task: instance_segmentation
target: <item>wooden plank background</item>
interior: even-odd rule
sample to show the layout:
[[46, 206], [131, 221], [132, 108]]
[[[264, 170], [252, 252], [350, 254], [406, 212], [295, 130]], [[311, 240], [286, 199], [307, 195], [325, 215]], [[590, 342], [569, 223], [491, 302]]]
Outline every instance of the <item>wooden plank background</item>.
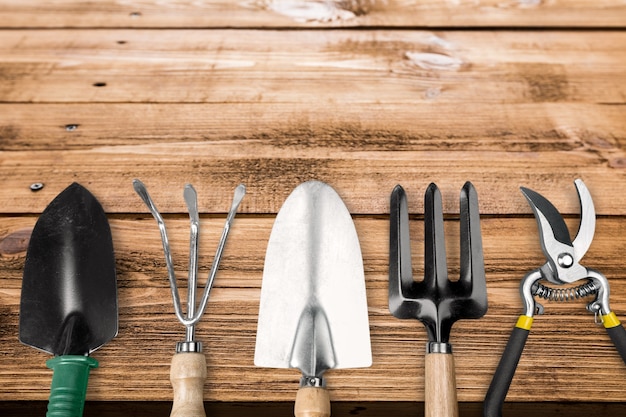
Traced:
[[96, 2], [64, 0], [51, 0], [43, 2], [35, 0], [3, 0], [0, 10], [2, 26], [18, 28], [31, 27], [108, 27], [206, 28], [221, 27], [366, 27], [394, 26], [407, 27], [513, 27], [624, 27], [625, 0], [427, 0], [338, 0], [322, 1], [300, 0], [246, 0], [238, 1], [220, 0], [202, 1], [180, 0], [164, 2], [131, 0], [120, 1], [106, 0]]
[[[111, 221], [117, 262], [120, 305], [120, 335], [93, 355], [102, 363], [90, 378], [88, 399], [95, 414], [166, 415], [172, 393], [167, 374], [175, 343], [184, 337], [184, 330], [174, 317], [157, 226], [131, 187], [133, 177], [144, 180], [169, 226], [178, 276], [186, 277], [188, 220], [181, 190], [188, 181], [198, 190], [202, 215], [201, 274], [208, 271], [234, 187], [244, 182], [249, 190], [240, 208], [198, 336], [205, 344], [209, 369], [204, 398], [218, 415], [244, 415], [251, 405], [264, 404], [267, 415], [288, 415], [299, 378], [298, 371], [255, 368], [252, 362], [263, 262], [274, 216], [293, 188], [303, 181], [319, 178], [338, 190], [355, 219], [364, 257], [374, 363], [370, 369], [330, 371], [327, 378], [336, 414], [405, 415], [422, 414], [425, 330], [419, 322], [394, 319], [387, 310], [389, 194], [398, 182], [408, 191], [415, 276], [423, 270], [423, 193], [430, 182], [436, 182], [443, 192], [450, 274], [458, 274], [458, 195], [464, 181], [472, 180], [479, 194], [490, 309], [484, 319], [460, 321], [452, 328], [462, 416], [480, 415], [480, 405], [514, 322], [522, 307], [517, 288], [524, 274], [543, 263], [535, 220], [518, 186], [530, 187], [548, 197], [566, 217], [573, 235], [578, 227], [579, 204], [572, 180], [582, 177], [591, 191], [598, 215], [596, 237], [583, 263], [606, 274], [611, 284], [611, 304], [620, 319], [626, 317], [626, 265], [622, 252], [626, 244], [626, 30], [626, 1], [503, 1], [389, 2], [260, 1], [256, 2], [140, 2], [0, 1], [0, 270], [0, 411], [9, 416], [22, 406], [37, 410], [47, 398], [51, 373], [44, 365], [47, 356], [17, 341], [21, 275], [30, 232], [43, 208], [73, 180], [85, 185], [102, 203]], [[621, 413], [626, 401], [626, 369], [606, 334], [580, 303], [546, 303], [546, 314], [537, 318], [508, 396], [507, 412], [521, 416], [540, 407], [548, 413]], [[45, 184], [40, 192], [29, 189], [36, 181]]]

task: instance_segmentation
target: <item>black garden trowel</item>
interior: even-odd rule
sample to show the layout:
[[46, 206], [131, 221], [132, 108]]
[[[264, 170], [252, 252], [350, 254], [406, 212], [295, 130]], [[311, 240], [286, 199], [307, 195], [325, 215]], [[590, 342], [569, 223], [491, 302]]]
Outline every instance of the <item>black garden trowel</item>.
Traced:
[[108, 221], [101, 205], [91, 193], [79, 184], [73, 183], [57, 196], [48, 206], [39, 218], [32, 233], [25, 262], [20, 307], [19, 341], [55, 356], [45, 363], [53, 372], [47, 417], [82, 417], [90, 369], [98, 366], [98, 361], [88, 355], [116, 336], [118, 328], [118, 312], [116, 274], [112, 239]]

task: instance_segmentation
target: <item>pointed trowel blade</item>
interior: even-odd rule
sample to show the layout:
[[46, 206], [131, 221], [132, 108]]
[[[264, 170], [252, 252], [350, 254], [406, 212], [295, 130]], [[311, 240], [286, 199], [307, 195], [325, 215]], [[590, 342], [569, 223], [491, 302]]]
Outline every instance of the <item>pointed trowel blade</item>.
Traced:
[[370, 366], [372, 361], [363, 263], [358, 237], [350, 214], [338, 194], [327, 184], [315, 180], [299, 185], [287, 199], [276, 217], [267, 248], [263, 277], [254, 363], [258, 366], [277, 368], [299, 368], [305, 377], [320, 377], [325, 370], [332, 368], [353, 368]]
[[25, 344], [55, 355], [87, 355], [114, 337], [118, 328], [118, 313], [115, 262], [111, 234], [108, 221], [101, 205], [91, 193], [79, 184], [73, 183], [56, 197], [40, 216], [33, 230], [27, 252], [23, 277], [20, 308], [19, 339]]

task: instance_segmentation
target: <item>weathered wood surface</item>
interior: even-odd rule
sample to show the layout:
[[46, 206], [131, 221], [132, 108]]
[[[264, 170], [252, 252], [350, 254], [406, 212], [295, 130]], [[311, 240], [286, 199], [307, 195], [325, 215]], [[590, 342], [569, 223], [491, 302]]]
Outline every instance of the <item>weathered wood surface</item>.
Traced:
[[[158, 229], [154, 221], [146, 216], [128, 218], [112, 218], [111, 223], [117, 260], [120, 306], [120, 331], [117, 337], [94, 354], [102, 366], [91, 374], [89, 400], [170, 400], [169, 366], [175, 343], [185, 336], [173, 313]], [[254, 368], [253, 356], [263, 260], [273, 218], [244, 216], [236, 219], [206, 314], [197, 331], [197, 336], [205, 343], [209, 376], [205, 388], [205, 400], [210, 401], [292, 401], [298, 386], [299, 371]], [[537, 318], [508, 397], [510, 401], [565, 400], [606, 401], [626, 401], [626, 370], [602, 327], [595, 326], [593, 316], [584, 309], [584, 300], [566, 304], [546, 303], [546, 314]], [[331, 398], [336, 401], [423, 401], [423, 374], [426, 333], [422, 324], [414, 320], [399, 320], [390, 316], [387, 306], [388, 220], [379, 218], [358, 217], [355, 222], [361, 243], [365, 267], [374, 363], [371, 369], [329, 371], [328, 382]], [[486, 218], [482, 224], [490, 307], [486, 316], [479, 320], [461, 320], [454, 325], [451, 338], [455, 351], [459, 400], [465, 402], [481, 401], [508, 336], [522, 307], [518, 292], [519, 281], [529, 269], [543, 262], [535, 230], [535, 219], [529, 218]], [[2, 359], [0, 400], [42, 400], [47, 398], [49, 371], [44, 366], [46, 355], [19, 344], [16, 337], [21, 274], [25, 253], [27, 231], [35, 221], [35, 216], [11, 217], [0, 218], [3, 282], [0, 298]], [[604, 271], [611, 281], [613, 309], [624, 319], [626, 312], [626, 281], [618, 260], [626, 243], [626, 221], [612, 217], [598, 221], [597, 237], [586, 258], [587, 264]], [[179, 277], [184, 277], [187, 265], [188, 223], [186, 219], [168, 218], [174, 260]], [[200, 263], [203, 276], [207, 273], [223, 221], [220, 217], [202, 220]], [[423, 268], [423, 225], [420, 219], [410, 222], [415, 276], [419, 277]], [[458, 274], [458, 222], [449, 220], [446, 224], [450, 276]]]
[[[157, 179], [159, 185], [151, 188], [164, 211], [180, 212], [178, 187], [189, 181], [200, 187], [203, 212], [221, 213], [236, 182], [246, 182], [250, 191], [241, 209], [248, 213], [275, 213], [286, 196], [300, 182], [315, 178], [334, 184], [355, 214], [387, 214], [388, 193], [399, 182], [411, 193], [411, 211], [421, 212], [421, 196], [427, 183], [435, 181], [454, 195], [465, 180], [473, 181], [481, 193], [481, 211], [486, 214], [529, 214], [529, 209], [516, 190], [521, 185], [541, 190], [565, 213], [578, 213], [578, 204], [570, 186], [573, 178], [582, 177], [593, 190], [603, 187], [611, 192], [593, 192], [599, 215], [625, 214], [626, 206], [616, 195], [626, 194], [624, 142], [626, 127], [624, 96], [626, 33], [618, 31], [580, 32], [491, 31], [487, 32], [367, 31], [292, 32], [233, 30], [202, 31], [86, 30], [77, 38], [75, 31], [0, 31], [0, 71], [5, 82], [0, 85], [0, 147], [11, 155], [0, 168], [7, 196], [0, 201], [0, 213], [38, 213], [71, 179], [91, 185], [110, 213], [129, 213], [145, 210], [129, 189], [132, 178]], [[34, 195], [28, 188], [32, 182], [45, 182], [47, 188]], [[456, 197], [447, 197], [446, 211], [453, 214]]]
[[[91, 188], [109, 213], [146, 213], [146, 208], [131, 188], [132, 179], [138, 178], [145, 182], [162, 211], [176, 213], [186, 210], [181, 192], [186, 181], [198, 188], [200, 209], [207, 213], [220, 213], [228, 209], [234, 188], [239, 183], [247, 184], [248, 194], [241, 207], [241, 213], [258, 214], [275, 214], [292, 189], [304, 180], [318, 179], [332, 184], [342, 196], [353, 214], [384, 214], [389, 212], [389, 195], [395, 184], [402, 184], [409, 194], [410, 208], [415, 214], [423, 213], [423, 194], [429, 182], [436, 182], [443, 189], [446, 214], [458, 215], [459, 192], [465, 181], [472, 181], [480, 194], [480, 207], [484, 215], [530, 214], [531, 210], [518, 189], [522, 185], [536, 190], [547, 196], [564, 214], [579, 214], [580, 208], [572, 180], [581, 177], [591, 189], [600, 215], [625, 214], [626, 207], [621, 196], [626, 195], [625, 174], [623, 168], [611, 168], [602, 157], [588, 150], [576, 149], [569, 152], [518, 152], [428, 151], [387, 151], [339, 150], [332, 148], [301, 149], [268, 145], [244, 140], [223, 144], [175, 143], [161, 145], [146, 145], [71, 151], [9, 152], [0, 168], [0, 173], [6, 193], [0, 203], [2, 213], [38, 213], [73, 180]], [[44, 190], [32, 192], [29, 185], [37, 182], [45, 183]]]
[[411, 103], [489, 104], [570, 102], [623, 105], [626, 87], [620, 80], [626, 72], [623, 56], [626, 50], [626, 31], [417, 31], [395, 30], [366, 31], [342, 30], [323, 31], [299, 30], [286, 33], [281, 30], [84, 30], [78, 36], [75, 30], [0, 30], [0, 47], [0, 102], [15, 102], [228, 103], [316, 103], [320, 106], [355, 104], [377, 105]]
[[389, 26], [412, 27], [512, 27], [516, 26], [551, 27], [624, 27], [626, 20], [626, 3], [622, 0], [471, 0], [426, 1], [418, 0], [405, 1], [393, 0], [253, 0], [231, 1], [227, 0], [195, 1], [187, 0], [160, 2], [142, 1], [114, 1], [110, 0], [94, 2], [85, 1], [55, 0], [42, 2], [34, 0], [3, 0], [0, 4], [0, 26], [20, 28], [27, 27], [140, 27], [199, 28], [222, 27], [374, 27]]
[[[387, 308], [388, 232], [389, 193], [398, 182], [408, 190], [415, 275], [419, 277], [423, 267], [423, 193], [429, 182], [437, 182], [443, 193], [450, 274], [458, 274], [458, 194], [465, 180], [472, 180], [479, 194], [490, 306], [485, 319], [460, 321], [452, 328], [461, 416], [480, 415], [480, 403], [522, 305], [517, 289], [523, 274], [543, 263], [535, 221], [518, 187], [524, 185], [546, 195], [565, 216], [574, 234], [580, 208], [572, 181], [581, 177], [590, 189], [599, 215], [595, 240], [583, 263], [604, 272], [611, 282], [611, 306], [622, 320], [626, 317], [626, 266], [622, 253], [626, 243], [626, 32], [625, 1], [520, 1], [190, 2], [84, 2], [56, 1], [0, 1], [0, 270], [0, 414], [12, 415], [26, 400], [35, 412], [47, 398], [51, 374], [44, 364], [47, 357], [17, 341], [21, 273], [31, 228], [46, 205], [73, 180], [84, 184], [100, 199], [111, 220], [117, 262], [120, 303], [120, 335], [93, 355], [102, 363], [90, 379], [88, 397], [97, 415], [167, 415], [172, 395], [168, 371], [175, 343], [185, 336], [173, 313], [158, 229], [130, 185], [133, 178], [143, 179], [169, 225], [178, 275], [183, 278], [187, 267], [188, 223], [181, 187], [188, 181], [198, 189], [202, 218], [201, 275], [207, 274], [234, 187], [242, 181], [248, 189], [227, 246], [206, 316], [197, 330], [206, 347], [209, 378], [204, 388], [210, 414], [242, 415], [261, 402], [261, 415], [289, 415], [299, 380], [298, 371], [259, 369], [252, 364], [264, 254], [275, 214], [295, 185], [312, 178], [327, 181], [339, 192], [355, 219], [364, 254], [374, 361], [372, 369], [332, 371], [327, 376], [336, 415], [356, 413], [375, 416], [422, 414], [425, 331], [421, 323], [391, 318]], [[626, 402], [626, 369], [604, 331], [579, 301], [566, 304], [546, 303], [546, 314], [537, 318], [509, 394], [506, 415], [521, 416], [540, 408], [547, 415], [621, 414]], [[38, 181], [45, 187], [35, 193], [28, 187]]]

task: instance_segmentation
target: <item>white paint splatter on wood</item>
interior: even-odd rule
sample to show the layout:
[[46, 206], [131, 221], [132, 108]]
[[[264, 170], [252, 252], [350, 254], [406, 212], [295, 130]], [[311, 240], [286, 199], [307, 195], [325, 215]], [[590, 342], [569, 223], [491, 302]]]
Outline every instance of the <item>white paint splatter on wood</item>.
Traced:
[[519, 5], [522, 7], [529, 7], [540, 6], [542, 2], [542, 0], [518, 0]]
[[460, 69], [464, 63], [461, 59], [438, 53], [422, 52], [406, 52], [404, 56], [413, 63], [423, 69], [430, 70], [445, 70], [456, 71]]
[[435, 34], [431, 34], [431, 35], [427, 37], [426, 42], [429, 45], [435, 48], [445, 49], [446, 50], [450, 50], [455, 49], [455, 47], [452, 43], [447, 40], [440, 37]]
[[[351, 20], [361, 15], [369, 13], [377, 0], [345, 0], [341, 1], [299, 0], [263, 0], [261, 1], [248, 2], [245, 6], [249, 6], [265, 10], [269, 10], [290, 18], [299, 23], [309, 23], [313, 22], [322, 23]], [[386, 3], [384, 2], [378, 1], [378, 3]]]

